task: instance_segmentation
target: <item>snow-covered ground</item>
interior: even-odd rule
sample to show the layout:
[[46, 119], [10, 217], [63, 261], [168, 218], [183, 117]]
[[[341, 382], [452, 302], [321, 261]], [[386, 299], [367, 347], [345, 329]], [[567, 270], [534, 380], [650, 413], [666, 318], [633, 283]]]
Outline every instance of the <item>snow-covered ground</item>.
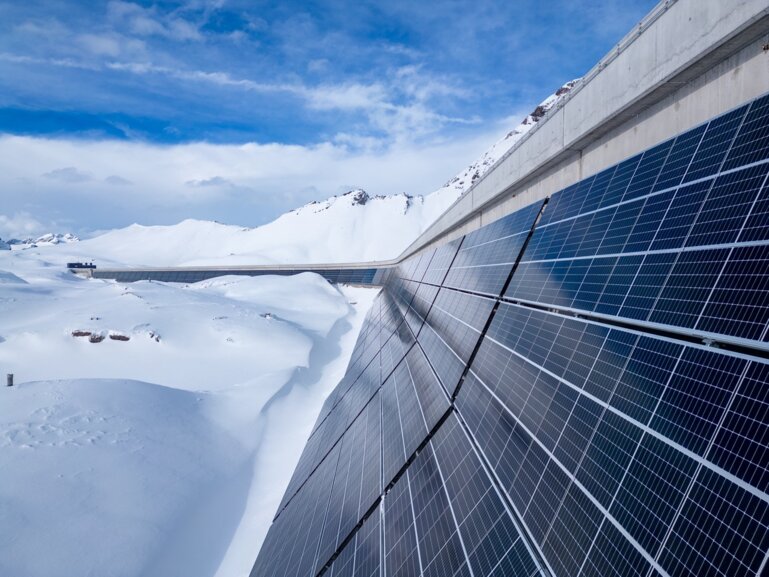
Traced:
[[191, 285], [142, 282], [129, 285], [77, 278], [55, 263], [72, 258], [68, 245], [0, 253], [0, 373], [15, 373], [16, 387], [0, 389], [0, 576], [218, 576], [247, 575], [322, 402], [344, 371], [362, 320], [376, 293], [375, 289], [335, 288], [315, 274], [290, 277], [223, 277]]

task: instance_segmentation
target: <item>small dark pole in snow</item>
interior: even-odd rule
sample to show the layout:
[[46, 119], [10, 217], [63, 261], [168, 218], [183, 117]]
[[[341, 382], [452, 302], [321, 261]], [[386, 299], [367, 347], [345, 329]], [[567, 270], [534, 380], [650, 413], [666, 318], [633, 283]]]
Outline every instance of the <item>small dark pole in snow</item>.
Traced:
[[14, 375], [12, 374], [7, 374], [7, 385], [8, 387], [12, 387], [13, 385], [13, 379]]

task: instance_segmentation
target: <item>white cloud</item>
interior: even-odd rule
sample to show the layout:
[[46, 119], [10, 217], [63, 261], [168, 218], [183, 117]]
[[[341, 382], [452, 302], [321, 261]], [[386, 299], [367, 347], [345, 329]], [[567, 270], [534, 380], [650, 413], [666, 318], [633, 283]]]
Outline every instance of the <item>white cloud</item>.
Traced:
[[74, 184], [87, 182], [93, 179], [90, 174], [81, 171], [74, 167], [57, 168], [43, 174], [42, 176], [45, 178], [58, 181], [63, 183]]
[[127, 186], [133, 184], [130, 180], [121, 177], [117, 175], [110, 175], [104, 179], [105, 183], [115, 186]]
[[209, 178], [200, 180], [195, 180], [187, 181], [185, 184], [189, 186], [196, 187], [207, 187], [228, 186], [232, 186], [232, 183], [228, 180], [220, 176], [214, 176]]
[[[134, 220], [145, 222], [177, 222], [191, 215], [245, 225], [259, 224], [306, 202], [344, 192], [350, 187], [362, 187], [375, 194], [411, 193], [422, 194], [431, 192], [472, 161], [501, 134], [487, 133], [471, 138], [419, 146], [405, 142], [388, 147], [364, 146], [353, 137], [343, 137], [337, 142], [306, 146], [272, 144], [218, 145], [202, 143], [162, 146], [135, 142], [66, 140], [0, 135], [0, 188], [3, 192], [4, 210], [10, 213], [26, 211], [41, 221], [77, 221], [76, 232], [128, 224]], [[129, 181], [131, 186], [114, 186]]]
[[4, 214], [0, 214], [0, 238], [8, 239], [13, 238], [25, 238], [42, 234], [47, 231], [46, 226], [38, 220], [26, 212], [20, 212], [9, 216]]
[[179, 41], [200, 41], [203, 37], [196, 23], [191, 22], [173, 14], [162, 14], [154, 7], [146, 8], [134, 3], [115, 0], [110, 2], [107, 7], [107, 16], [112, 25], [120, 31], [140, 36], [157, 36]]

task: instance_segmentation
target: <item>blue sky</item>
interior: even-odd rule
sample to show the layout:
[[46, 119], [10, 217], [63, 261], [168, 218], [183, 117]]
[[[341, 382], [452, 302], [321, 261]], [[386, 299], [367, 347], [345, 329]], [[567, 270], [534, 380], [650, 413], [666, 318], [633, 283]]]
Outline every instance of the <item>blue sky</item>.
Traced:
[[246, 225], [260, 224], [299, 204], [359, 186], [373, 193], [428, 193], [456, 173], [561, 84], [586, 72], [656, 3], [651, 0], [506, 0], [449, 0], [441, 2], [328, 0], [267, 2], [239, 0], [198, 0], [169, 2], [0, 0], [0, 163], [5, 162], [0, 180], [0, 237], [57, 227], [84, 232], [127, 225], [134, 221], [150, 224], [173, 223], [188, 217], [214, 219]]

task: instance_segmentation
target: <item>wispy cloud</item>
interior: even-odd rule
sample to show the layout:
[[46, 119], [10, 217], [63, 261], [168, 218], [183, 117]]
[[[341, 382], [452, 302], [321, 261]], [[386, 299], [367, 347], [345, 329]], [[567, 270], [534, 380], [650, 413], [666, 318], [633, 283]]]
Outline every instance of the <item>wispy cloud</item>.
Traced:
[[198, 41], [203, 39], [198, 24], [180, 17], [175, 13], [163, 13], [155, 7], [147, 8], [135, 3], [113, 0], [107, 4], [107, 19], [117, 30], [124, 30], [129, 33], [140, 36], [159, 36], [178, 41]]
[[214, 176], [209, 178], [197, 180], [191, 180], [184, 183], [188, 186], [195, 187], [221, 187], [223, 186], [228, 187], [234, 185], [230, 181], [220, 176]]
[[12, 215], [0, 214], [0, 238], [6, 239], [15, 238], [25, 238], [46, 233], [47, 229], [52, 223], [44, 223], [26, 212], [18, 212]]
[[110, 175], [103, 180], [108, 184], [114, 186], [129, 186], [133, 184], [130, 180], [124, 178], [117, 175]]
[[408, 67], [391, 71], [388, 77], [370, 84], [352, 83], [309, 85], [300, 82], [290, 83], [260, 82], [245, 78], [237, 78], [224, 71], [187, 70], [158, 65], [148, 62], [108, 61], [101, 65], [97, 65], [65, 59], [40, 59], [27, 56], [2, 53], [0, 59], [18, 62], [95, 70], [110, 70], [136, 75], [159, 75], [183, 81], [212, 85], [242, 91], [269, 94], [283, 93], [303, 101], [309, 110], [351, 112], [364, 114], [370, 126], [380, 137], [391, 139], [416, 138], [435, 132], [447, 124], [473, 124], [481, 121], [477, 115], [466, 118], [446, 115], [434, 109], [430, 102], [432, 98], [450, 96], [460, 98], [467, 96], [467, 91], [454, 87], [442, 80], [421, 73], [419, 67]]
[[92, 179], [91, 175], [76, 168], [69, 166], [71, 167], [58, 168], [42, 174], [43, 177], [47, 179], [69, 184], [77, 184], [91, 181]]

